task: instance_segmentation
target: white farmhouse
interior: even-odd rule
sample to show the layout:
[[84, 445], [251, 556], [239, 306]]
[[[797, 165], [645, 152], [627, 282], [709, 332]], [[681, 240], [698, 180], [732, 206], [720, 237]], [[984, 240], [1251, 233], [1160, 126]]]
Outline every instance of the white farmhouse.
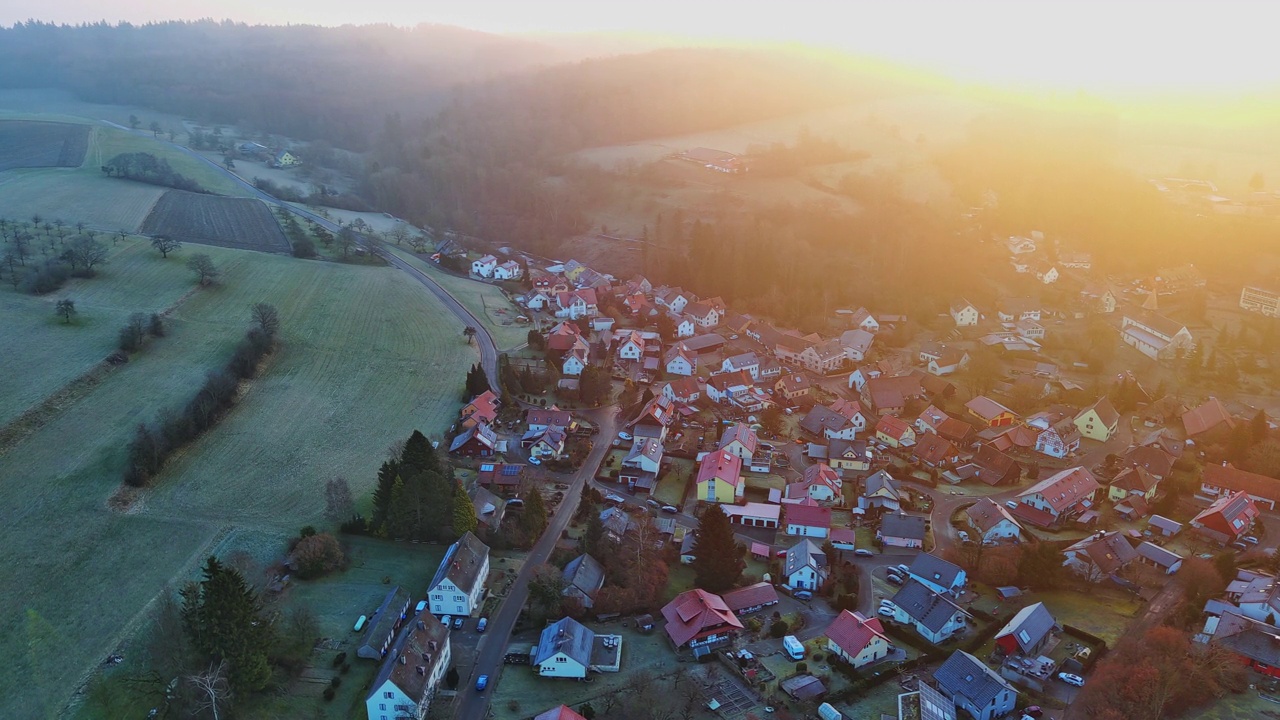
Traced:
[[428, 599], [431, 613], [437, 615], [469, 615], [478, 609], [483, 598], [489, 569], [489, 548], [472, 533], [468, 532], [449, 548], [428, 588]]
[[408, 718], [419, 720], [425, 717], [436, 689], [451, 663], [451, 648], [448, 631], [439, 620], [426, 611], [412, 622], [406, 624], [387, 653], [366, 697], [367, 720], [400, 720]]
[[497, 259], [492, 255], [486, 255], [472, 262], [471, 271], [476, 276], [489, 278], [494, 276], [494, 272], [497, 266]]

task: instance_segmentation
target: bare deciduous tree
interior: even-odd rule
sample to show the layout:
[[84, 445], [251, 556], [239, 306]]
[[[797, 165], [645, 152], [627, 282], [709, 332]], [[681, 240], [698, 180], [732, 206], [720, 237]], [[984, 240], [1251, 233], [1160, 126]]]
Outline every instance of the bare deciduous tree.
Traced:
[[255, 324], [268, 336], [274, 336], [278, 330], [280, 325], [279, 314], [277, 310], [273, 305], [266, 303], [257, 303], [252, 308], [252, 317]]
[[109, 251], [107, 247], [93, 239], [85, 236], [79, 236], [70, 243], [66, 252], [66, 256], [73, 268], [82, 268], [88, 275], [93, 275], [95, 266], [106, 262]]
[[327, 482], [325, 490], [326, 510], [326, 516], [335, 521], [345, 521], [351, 518], [354, 508], [352, 493], [348, 482], [345, 478], [337, 477]]
[[221, 661], [216, 665], [212, 665], [206, 670], [193, 676], [188, 676], [187, 681], [196, 689], [199, 699], [196, 704], [201, 712], [209, 711], [214, 720], [219, 720], [219, 712], [229, 704], [231, 697], [231, 690], [227, 677], [225, 661]]
[[158, 235], [153, 238], [151, 243], [154, 248], [162, 253], [162, 258], [167, 258], [168, 252], [172, 252], [180, 249], [181, 245], [180, 241], [165, 235]]
[[187, 262], [187, 267], [197, 274], [200, 285], [203, 286], [215, 281], [220, 275], [220, 271], [213, 262], [212, 258], [206, 254], [200, 253], [190, 257]]

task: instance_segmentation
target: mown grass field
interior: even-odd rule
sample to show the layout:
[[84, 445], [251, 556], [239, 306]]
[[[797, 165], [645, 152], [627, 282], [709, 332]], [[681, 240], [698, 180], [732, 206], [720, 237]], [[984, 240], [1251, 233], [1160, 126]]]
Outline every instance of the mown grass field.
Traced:
[[409, 252], [392, 246], [387, 246], [388, 250], [412, 265], [424, 271], [458, 300], [465, 307], [483, 323], [492, 336], [497, 349], [501, 352], [515, 349], [527, 342], [529, 325], [515, 324], [514, 319], [521, 311], [504, 297], [500, 289], [490, 284], [462, 278], [446, 273], [430, 262], [422, 260]]
[[[462, 370], [475, 359], [475, 351], [461, 341], [461, 326], [409, 278], [390, 268], [339, 266], [247, 252], [209, 248], [225, 274], [222, 285], [198, 291], [172, 314], [170, 334], [112, 373], [93, 391], [0, 458], [0, 505], [6, 509], [0, 535], [0, 645], [9, 660], [0, 671], [0, 686], [24, 690], [0, 695], [0, 718], [40, 718], [58, 715], [80, 683], [105, 657], [145, 624], [147, 606], [164, 586], [191, 578], [203, 558], [234, 532], [293, 534], [302, 524], [320, 521], [323, 483], [337, 474], [349, 478], [357, 497], [368, 493], [387, 446], [417, 428], [438, 436], [457, 410]], [[260, 300], [276, 304], [282, 314], [282, 346], [221, 425], [171, 460], [157, 486], [124, 514], [109, 509], [107, 502], [118, 488], [123, 446], [136, 424], [185, 401], [207, 371], [222, 364], [249, 323], [249, 305]], [[29, 366], [24, 374], [37, 377], [42, 369]]]
[[[193, 275], [184, 264], [189, 251], [180, 251], [165, 260], [143, 239], [131, 237], [119, 242], [101, 235], [99, 240], [112, 249], [109, 261], [101, 266], [95, 279], [71, 279], [63, 289], [40, 297], [18, 293], [7, 283], [0, 287], [0, 335], [9, 339], [5, 365], [18, 370], [0, 373], [0, 426], [97, 364], [115, 349], [118, 329], [132, 312], [159, 312], [166, 309], [194, 287]], [[66, 297], [74, 300], [78, 311], [70, 325], [54, 314], [57, 301]]]

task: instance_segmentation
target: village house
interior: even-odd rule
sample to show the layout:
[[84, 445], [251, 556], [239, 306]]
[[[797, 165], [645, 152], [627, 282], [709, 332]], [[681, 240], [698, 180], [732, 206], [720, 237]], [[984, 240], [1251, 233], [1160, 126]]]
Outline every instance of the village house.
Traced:
[[864, 472], [870, 469], [873, 457], [871, 450], [865, 441], [854, 441], [839, 439], [832, 439], [827, 449], [827, 464], [842, 474]]
[[617, 347], [616, 353], [618, 358], [625, 361], [638, 361], [644, 358], [646, 349], [647, 341], [640, 331], [633, 331], [628, 332], [621, 340]]
[[787, 535], [824, 538], [828, 537], [830, 530], [832, 512], [830, 508], [819, 506], [814, 500], [807, 499], [800, 502], [786, 504], [783, 508], [785, 523], [785, 531]]
[[[798, 361], [800, 365], [814, 373], [821, 375], [833, 373], [841, 369], [845, 364], [847, 357], [845, 349], [839, 340], [834, 339], [808, 345], [798, 354]], [[785, 358], [779, 355], [779, 361], [787, 362]]]
[[929, 360], [925, 369], [931, 374], [939, 377], [953, 374], [968, 367], [970, 357], [967, 351], [955, 348], [946, 348], [936, 357]]
[[957, 328], [958, 327], [968, 327], [977, 325], [980, 318], [980, 314], [977, 308], [966, 300], [961, 299], [949, 305], [950, 314]]
[[480, 424], [490, 425], [497, 419], [499, 401], [496, 395], [489, 389], [474, 398], [460, 410], [460, 428], [468, 429]]
[[1092, 257], [1091, 253], [1085, 252], [1060, 252], [1058, 257], [1059, 263], [1062, 267], [1077, 269], [1090, 269], [1092, 266]]
[[939, 691], [975, 720], [996, 720], [1012, 712], [1017, 702], [1018, 693], [1010, 683], [974, 656], [958, 649], [932, 675]]
[[672, 288], [662, 288], [654, 291], [654, 300], [657, 305], [667, 308], [672, 314], [678, 315], [684, 312], [685, 308], [692, 300], [692, 296], [686, 293], [679, 287]]
[[1236, 492], [1243, 492], [1249, 496], [1258, 507], [1274, 511], [1280, 498], [1280, 483], [1270, 477], [1242, 470], [1225, 463], [1207, 465], [1202, 469], [1201, 483], [1197, 495], [1213, 501]]
[[975, 442], [975, 434], [973, 426], [957, 418], [948, 418], [936, 427], [936, 431], [938, 435], [962, 448], [972, 446]]
[[565, 353], [562, 363], [561, 368], [562, 375], [570, 377], [578, 377], [582, 375], [589, 363], [589, 348], [580, 337], [576, 345]]
[[880, 470], [865, 479], [863, 483], [863, 492], [857, 499], [858, 507], [864, 510], [874, 508], [885, 510], [896, 511], [900, 509], [901, 495], [896, 482], [886, 471]]
[[666, 372], [670, 375], [683, 376], [691, 376], [695, 374], [697, 369], [697, 356], [687, 350], [683, 344], [675, 344], [668, 352], [665, 359]]
[[1203, 436], [1214, 435], [1232, 430], [1236, 427], [1237, 422], [1222, 402], [1215, 397], [1211, 397], [1204, 403], [1182, 414], [1181, 419], [1187, 438], [1197, 439]]
[[755, 430], [745, 423], [737, 422], [726, 428], [719, 442], [718, 449], [730, 452], [738, 457], [745, 463], [750, 463], [757, 451], [759, 446], [758, 436]]
[[1151, 359], [1160, 360], [1174, 359], [1194, 349], [1196, 345], [1194, 338], [1184, 324], [1151, 312], [1134, 312], [1124, 314], [1121, 326], [1121, 336], [1123, 341]]
[[840, 411], [835, 410], [835, 403], [831, 406], [817, 405], [800, 421], [800, 429], [819, 438], [853, 440], [858, 432], [866, 428], [866, 419], [857, 403], [849, 403], [837, 399], [840, 404]]
[[1038, 431], [1034, 448], [1036, 452], [1059, 459], [1064, 458], [1078, 450], [1081, 443], [1081, 434], [1073, 417], [1060, 413], [1042, 412], [1027, 418], [1027, 427]]
[[1221, 497], [1195, 517], [1190, 524], [1199, 534], [1220, 544], [1226, 544], [1237, 540], [1248, 533], [1259, 513], [1258, 509], [1250, 496], [1241, 490]]
[[839, 501], [842, 497], [842, 480], [838, 473], [828, 465], [816, 464], [805, 468], [801, 481], [788, 484], [785, 490], [785, 498], [789, 500], [798, 500], [807, 498], [822, 503], [831, 503]]
[[584, 608], [589, 609], [593, 606], [596, 597], [604, 584], [605, 577], [603, 568], [595, 558], [588, 554], [582, 554], [570, 561], [562, 571], [562, 580], [564, 587], [562, 595], [575, 600]]
[[493, 270], [493, 278], [499, 280], [516, 280], [523, 276], [523, 268], [518, 262], [512, 261], [507, 261], [496, 266]]
[[916, 440], [915, 432], [908, 423], [891, 414], [880, 417], [875, 429], [875, 438], [888, 447], [909, 447], [915, 444]]
[[492, 255], [485, 255], [471, 263], [471, 273], [476, 276], [488, 278], [493, 277], [494, 270], [497, 266], [497, 259]]
[[1165, 548], [1144, 540], [1136, 549], [1139, 556], [1139, 562], [1156, 568], [1168, 575], [1176, 573], [1181, 567], [1184, 560], [1183, 556]]
[[1113, 313], [1117, 307], [1117, 300], [1115, 294], [1107, 287], [1103, 285], [1086, 285], [1079, 293], [1080, 300], [1086, 309], [1092, 312], [1107, 314]]
[[555, 404], [548, 408], [531, 408], [526, 411], [526, 421], [528, 430], [541, 431], [549, 427], [554, 426], [571, 429], [575, 422], [570, 411], [559, 409]]
[[480, 524], [488, 527], [490, 531], [495, 532], [500, 528], [507, 506], [504, 500], [483, 486], [477, 485], [468, 492], [477, 519]]
[[1120, 532], [1099, 532], [1069, 546], [1062, 551], [1065, 558], [1063, 565], [1090, 582], [1098, 582], [1113, 575], [1138, 558], [1138, 553]]
[[800, 374], [787, 374], [780, 377], [774, 384], [775, 393], [788, 401], [797, 399], [809, 395], [811, 384], [807, 376]]
[[926, 533], [926, 519], [920, 516], [908, 515], [900, 511], [883, 515], [880, 528], [877, 532], [877, 536], [886, 547], [922, 548]]
[[472, 533], [468, 531], [448, 549], [428, 587], [427, 594], [430, 612], [435, 615], [454, 615], [469, 616], [479, 608], [484, 596], [485, 586], [489, 571], [489, 548]]
[[690, 338], [696, 334], [697, 326], [693, 318], [683, 314], [683, 316], [671, 317], [674, 324], [674, 331], [677, 339]]
[[722, 510], [728, 518], [730, 523], [747, 527], [756, 527], [768, 529], [778, 529], [780, 522], [782, 506], [774, 503], [747, 502], [740, 505], [721, 505]]
[[758, 582], [753, 584], [727, 592], [722, 597], [723, 601], [736, 615], [741, 616], [752, 614], [765, 608], [775, 605], [779, 602], [779, 596], [774, 586], [767, 582]]
[[927, 433], [937, 433], [938, 426], [950, 417], [948, 415], [933, 405], [929, 405], [915, 420], [913, 424], [916, 430], [918, 437]]
[[1021, 236], [1011, 236], [1003, 242], [1011, 255], [1029, 254], [1034, 253], [1037, 249], [1037, 244], [1035, 239]]
[[1012, 324], [1012, 329], [1017, 335], [1025, 340], [1039, 341], [1044, 339], [1046, 332], [1045, 327], [1036, 321], [1028, 320], [1022, 320]]
[[1107, 397], [1103, 396], [1075, 417], [1074, 422], [1083, 437], [1102, 442], [1106, 442], [1117, 432], [1120, 416]]
[[761, 363], [759, 358], [753, 351], [732, 356], [724, 359], [719, 372], [726, 373], [730, 373], [738, 371], [746, 371], [750, 376], [752, 380], [758, 380]]
[[1031, 298], [1023, 296], [1001, 298], [997, 304], [997, 317], [1002, 322], [1017, 322], [1023, 320], [1041, 321], [1041, 309], [1039, 303]]
[[754, 384], [747, 372], [742, 370], [734, 372], [713, 374], [708, 380], [706, 384], [707, 397], [714, 402], [721, 404], [728, 404], [736, 397], [742, 397], [748, 395], [754, 388]]
[[873, 334], [877, 333], [880, 328], [880, 324], [867, 308], [860, 307], [848, 316], [848, 323], [850, 327], [860, 329]]
[[702, 396], [702, 388], [695, 377], [682, 377], [660, 385], [658, 394], [672, 402], [687, 405], [693, 405]]
[[1022, 527], [1004, 505], [986, 497], [965, 509], [966, 520], [975, 536], [975, 541], [984, 544], [994, 544], [1005, 539], [1021, 539]]
[[575, 322], [564, 321], [556, 325], [548, 334], [546, 340], [548, 349], [556, 351], [567, 351], [574, 347], [581, 339], [581, 331]]
[[497, 446], [497, 434], [489, 425], [482, 423], [465, 430], [452, 439], [448, 453], [464, 457], [487, 457], [495, 454]]
[[1034, 658], [1041, 654], [1054, 632], [1059, 626], [1042, 601], [1021, 608], [995, 635], [996, 651], [1006, 657], [1022, 656]]
[[660, 439], [652, 437], [637, 437], [622, 462], [619, 472], [619, 482], [627, 484], [628, 488], [633, 491], [651, 492], [656, 485], [657, 477], [663, 460], [664, 448]]
[[1239, 307], [1244, 310], [1257, 313], [1267, 317], [1280, 317], [1280, 291], [1255, 285], [1245, 285], [1242, 289], [1239, 302]]
[[1108, 489], [1108, 497], [1116, 503], [1135, 496], [1140, 497], [1147, 503], [1153, 501], [1158, 490], [1159, 480], [1141, 467], [1127, 467], [1117, 474], [1111, 482]]
[[675, 648], [689, 648], [697, 658], [706, 655], [723, 645], [729, 644], [744, 627], [735, 613], [727, 606], [721, 597], [699, 589], [694, 589], [682, 593], [662, 608], [661, 612], [666, 620], [664, 629]]
[[697, 500], [716, 503], [732, 503], [743, 496], [745, 485], [741, 476], [741, 458], [726, 450], [717, 450], [707, 454], [702, 460], [696, 477], [695, 496]]
[[720, 319], [720, 313], [712, 305], [705, 301], [700, 301], [689, 304], [684, 310], [685, 314], [691, 318], [699, 327], [708, 328], [716, 327], [719, 323]]
[[1101, 487], [1093, 474], [1082, 466], [1062, 470], [1017, 494], [1018, 507], [1012, 513], [1015, 517], [1041, 527], [1053, 525], [1090, 507], [1095, 493]]
[[814, 542], [806, 539], [801, 541], [787, 550], [785, 555], [782, 573], [786, 586], [794, 590], [819, 590], [825, 583], [829, 574], [828, 558]]
[[524, 481], [524, 471], [526, 466], [521, 464], [510, 464], [486, 462], [480, 464], [477, 474], [477, 483], [495, 493], [505, 496], [509, 496], [518, 492]]
[[540, 677], [548, 677], [584, 679], [593, 668], [592, 659], [593, 648], [596, 642], [595, 633], [571, 618], [566, 617], [544, 628], [531, 658], [531, 663]]
[[984, 483], [991, 486], [1016, 483], [1021, 477], [1021, 468], [1013, 458], [1005, 453], [998, 450], [990, 443], [983, 443], [965, 467], [972, 466], [972, 476]]
[[967, 581], [967, 575], [964, 569], [931, 553], [921, 553], [910, 563], [908, 571], [909, 576], [935, 592], [958, 596], [963, 589]]
[[889, 654], [892, 644], [884, 631], [883, 625], [878, 618], [868, 618], [859, 613], [847, 610], [842, 611], [824, 632], [827, 651], [857, 669], [880, 661]]
[[555, 426], [549, 426], [541, 430], [530, 430], [526, 432], [521, 441], [522, 446], [528, 449], [530, 458], [547, 459], [560, 459], [564, 454], [567, 436], [566, 428]]
[[535, 289], [523, 296], [520, 300], [524, 306], [531, 310], [540, 311], [547, 308], [551, 302], [551, 297], [544, 291]]
[[919, 437], [913, 449], [913, 457], [918, 461], [931, 468], [949, 468], [959, 464], [962, 458], [960, 451], [949, 441], [934, 433], [927, 433]]
[[1060, 274], [1055, 264], [1047, 262], [1036, 262], [1031, 265], [1031, 270], [1035, 275], [1036, 279], [1045, 284], [1051, 284], [1059, 280]]
[[839, 341], [844, 349], [848, 360], [856, 363], [864, 360], [874, 341], [875, 337], [872, 333], [862, 329], [856, 329], [843, 332]]
[[451, 648], [448, 629], [429, 612], [423, 612], [401, 630], [394, 643], [387, 652], [366, 696], [365, 703], [368, 720], [398, 720], [402, 718], [420, 719], [426, 717], [437, 688], [451, 664]]
[[1018, 421], [1018, 414], [994, 400], [980, 395], [964, 404], [971, 416], [979, 420], [987, 427], [1000, 427], [1012, 425]]
[[557, 293], [555, 297], [557, 308], [554, 315], [559, 318], [577, 319], [585, 317], [595, 317], [598, 313], [597, 297], [594, 288], [586, 288]]
[[949, 597], [939, 593], [912, 578], [908, 578], [902, 587], [889, 601], [894, 613], [894, 621], [913, 626], [922, 638], [934, 644], [939, 644], [964, 631], [971, 616]]
[[1209, 642], [1227, 650], [1249, 669], [1269, 678], [1280, 678], [1280, 633], [1275, 626], [1248, 618], [1239, 613], [1227, 610], [1218, 618], [1211, 631]]
[[663, 395], [656, 395], [648, 402], [637, 416], [629, 424], [634, 438], [655, 438], [661, 442], [665, 442], [670, 427], [675, 420], [676, 412], [674, 402]]

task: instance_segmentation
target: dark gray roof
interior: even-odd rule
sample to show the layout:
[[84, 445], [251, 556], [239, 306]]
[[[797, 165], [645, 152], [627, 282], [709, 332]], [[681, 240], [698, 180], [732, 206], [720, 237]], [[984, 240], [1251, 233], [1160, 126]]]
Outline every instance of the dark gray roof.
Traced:
[[840, 430], [851, 423], [846, 417], [823, 405], [817, 405], [801, 420], [800, 425], [803, 430], [819, 436], [823, 435], [825, 429]]
[[956, 720], [957, 717], [955, 703], [926, 683], [921, 682], [918, 686], [920, 711], [919, 716], [920, 720]]
[[540, 664], [547, 659], [561, 652], [586, 667], [590, 667], [592, 646], [594, 642], [595, 633], [571, 618], [566, 618], [544, 628], [535, 652], [534, 664]]
[[1038, 646], [1043, 638], [1052, 630], [1057, 623], [1041, 601], [1023, 608], [997, 633], [996, 638], [1012, 635], [1015, 639], [1020, 649], [1025, 653]]
[[920, 553], [911, 564], [909, 570], [912, 575], [946, 588], [951, 588], [955, 584], [957, 577], [964, 571], [959, 566], [928, 553]]
[[[380, 691], [387, 680], [393, 681], [398, 689], [416, 702], [421, 703], [433, 689], [427, 685], [427, 679], [449, 650], [449, 630], [426, 609], [419, 615], [405, 624], [384, 658], [375, 679], [366, 696], [366, 701], [372, 698], [373, 694]], [[406, 661], [402, 664], [398, 659], [402, 657]]]
[[1138, 554], [1142, 557], [1166, 568], [1171, 567], [1176, 563], [1184, 559], [1182, 556], [1167, 549], [1156, 545], [1152, 543], [1144, 541], [1136, 549]]
[[980, 709], [990, 706], [999, 694], [1006, 690], [1013, 690], [1011, 685], [978, 659], [966, 652], [957, 650], [935, 671], [933, 676], [940, 689], [953, 698], [963, 698], [973, 706]]
[[476, 582], [485, 582], [480, 572], [488, 559], [489, 548], [472, 533], [468, 532], [449, 548], [430, 584], [428, 589], [435, 589], [446, 577], [464, 593], [470, 593]]
[[1175, 534], [1182, 530], [1182, 524], [1159, 515], [1153, 515], [1148, 519], [1148, 524]]
[[881, 523], [881, 532], [884, 537], [891, 537], [923, 540], [926, 534], [925, 523], [925, 518], [921, 516], [909, 515], [898, 513], [883, 515]]
[[935, 633], [943, 628], [957, 612], [968, 614], [947, 597], [939, 594], [914, 579], [910, 578], [890, 601], [907, 613], [914, 621]]
[[813, 566], [816, 570], [825, 567], [827, 560], [820, 548], [810, 540], [804, 540], [787, 550], [785, 558], [784, 575], [789, 576], [807, 566]]
[[1229, 649], [1249, 659], [1268, 665], [1275, 666], [1280, 665], [1280, 629], [1268, 624], [1242, 616], [1234, 608], [1223, 613], [1213, 634], [1213, 642]]
[[375, 659], [379, 658], [384, 647], [390, 640], [405, 611], [412, 601], [410, 594], [399, 585], [391, 589], [370, 620], [358, 653], [362, 657]]
[[583, 554], [572, 560], [564, 567], [563, 576], [567, 593], [574, 589], [580, 593], [592, 599], [603, 585], [605, 580], [603, 567], [589, 554]]

